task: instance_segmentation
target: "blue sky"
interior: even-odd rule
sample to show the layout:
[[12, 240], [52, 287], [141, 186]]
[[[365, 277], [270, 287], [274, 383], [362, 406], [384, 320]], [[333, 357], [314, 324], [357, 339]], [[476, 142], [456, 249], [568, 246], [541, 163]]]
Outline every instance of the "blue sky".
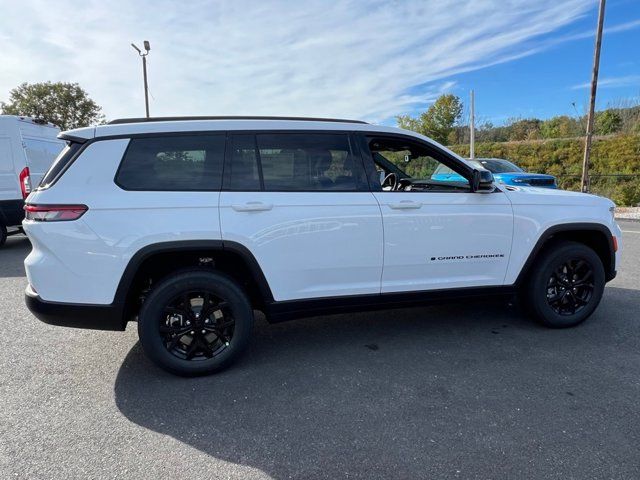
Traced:
[[[583, 36], [579, 39], [561, 42], [541, 52], [520, 59], [452, 77], [456, 84], [452, 91], [466, 100], [470, 89], [474, 88], [476, 97], [476, 109], [480, 118], [498, 125], [511, 117], [531, 117], [546, 118], [556, 115], [576, 116], [576, 111], [583, 115], [588, 108], [593, 57], [597, 9], [595, 4], [585, 15], [569, 25], [541, 38], [552, 43], [564, 37]], [[608, 0], [605, 19], [605, 34], [602, 46], [597, 103], [599, 109], [621, 105], [628, 101], [640, 102], [640, 3], [636, 0]], [[615, 31], [616, 26], [623, 31]]]
[[[324, 0], [194, 0], [179, 2], [172, 0], [57, 0], [54, 8], [49, 0], [0, 0], [0, 101], [7, 98], [9, 90], [22, 82], [53, 81], [79, 82], [104, 109], [107, 118], [144, 115], [140, 60], [129, 44], [148, 39], [153, 47], [148, 60], [152, 115], [287, 115], [356, 118], [393, 125], [395, 115], [420, 112], [441, 93], [455, 93], [466, 101], [469, 89], [476, 89], [478, 118], [500, 124], [510, 117], [547, 117], [559, 114], [575, 114], [571, 102], [583, 113], [587, 102], [592, 58], [597, 1], [593, 0], [346, 0], [331, 2]], [[640, 96], [640, 2], [636, 0], [608, 0], [598, 105], [605, 108], [609, 103]]]

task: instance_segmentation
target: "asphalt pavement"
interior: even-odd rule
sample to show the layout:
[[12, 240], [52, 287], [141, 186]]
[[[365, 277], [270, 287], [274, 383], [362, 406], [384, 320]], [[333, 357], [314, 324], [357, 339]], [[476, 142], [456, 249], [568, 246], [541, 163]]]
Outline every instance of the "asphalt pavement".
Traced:
[[640, 479], [640, 223], [623, 222], [624, 258], [617, 278], [607, 286], [601, 306], [586, 323], [574, 329], [549, 330], [532, 323], [520, 309], [491, 301], [462, 302], [434, 307], [310, 318], [270, 326], [259, 317], [248, 353], [230, 369], [218, 375], [195, 379], [176, 378], [159, 370], [144, 357], [132, 323], [125, 332], [84, 331], [44, 325], [31, 316], [22, 301], [26, 280], [21, 262], [31, 248], [26, 237], [12, 237], [0, 251], [0, 327], [2, 334], [0, 389], [0, 478], [52, 479], [157, 478], [305, 478], [479, 478]]

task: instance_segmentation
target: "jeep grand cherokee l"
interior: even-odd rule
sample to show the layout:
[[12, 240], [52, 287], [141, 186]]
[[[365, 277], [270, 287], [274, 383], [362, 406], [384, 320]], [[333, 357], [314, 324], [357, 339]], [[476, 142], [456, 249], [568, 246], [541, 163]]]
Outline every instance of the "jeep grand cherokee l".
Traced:
[[[28, 198], [23, 226], [34, 247], [25, 261], [28, 280], [25, 303], [40, 320], [53, 324], [86, 328], [124, 330], [129, 321], [136, 321], [144, 352], [160, 367], [180, 375], [210, 374], [229, 365], [248, 344], [255, 310], [262, 310], [270, 322], [310, 315], [423, 304], [444, 299], [519, 294], [534, 317], [549, 327], [572, 327], [591, 315], [602, 297], [604, 286], [617, 272], [620, 231], [613, 218], [613, 202], [597, 196], [546, 189], [495, 185], [489, 171], [477, 169], [454, 153], [417, 133], [354, 121], [318, 119], [196, 117], [118, 120], [106, 125], [63, 132], [60, 137], [70, 144]], [[441, 164], [460, 175], [455, 181], [441, 181], [431, 177]], [[398, 168], [408, 158], [420, 174], [415, 178]]]

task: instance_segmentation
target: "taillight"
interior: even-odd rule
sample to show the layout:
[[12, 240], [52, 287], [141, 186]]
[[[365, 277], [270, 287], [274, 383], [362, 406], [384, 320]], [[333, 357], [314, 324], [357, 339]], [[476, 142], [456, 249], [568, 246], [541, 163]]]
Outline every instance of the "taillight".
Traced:
[[76, 220], [82, 216], [89, 208], [85, 205], [34, 205], [28, 204], [24, 206], [25, 214], [25, 218], [28, 220], [47, 222], [64, 221], [69, 221]]
[[30, 174], [29, 166], [22, 169], [19, 175], [19, 179], [21, 191], [24, 200], [30, 194], [31, 190]]

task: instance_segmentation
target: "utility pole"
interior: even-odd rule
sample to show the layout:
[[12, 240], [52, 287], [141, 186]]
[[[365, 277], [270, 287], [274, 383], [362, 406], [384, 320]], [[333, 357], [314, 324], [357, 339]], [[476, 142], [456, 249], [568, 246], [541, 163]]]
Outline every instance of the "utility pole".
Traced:
[[150, 50], [150, 44], [146, 39], [143, 43], [144, 47], [144, 53], [132, 42], [131, 45], [138, 53], [141, 58], [142, 56], [143, 72], [144, 91], [145, 97], [145, 102], [146, 118], [150, 117], [149, 110], [148, 87], [147, 74], [146, 57]]
[[587, 121], [585, 144], [581, 184], [581, 192], [588, 192], [590, 187], [589, 174], [589, 166], [592, 140], [595, 110], [595, 103], [596, 97], [600, 55], [606, 0], [600, 0], [598, 15], [598, 22], [596, 36], [594, 59], [592, 75], [590, 98], [590, 103]]
[[474, 94], [474, 90], [471, 90], [470, 93], [470, 158], [472, 161], [475, 157], [475, 115]]

